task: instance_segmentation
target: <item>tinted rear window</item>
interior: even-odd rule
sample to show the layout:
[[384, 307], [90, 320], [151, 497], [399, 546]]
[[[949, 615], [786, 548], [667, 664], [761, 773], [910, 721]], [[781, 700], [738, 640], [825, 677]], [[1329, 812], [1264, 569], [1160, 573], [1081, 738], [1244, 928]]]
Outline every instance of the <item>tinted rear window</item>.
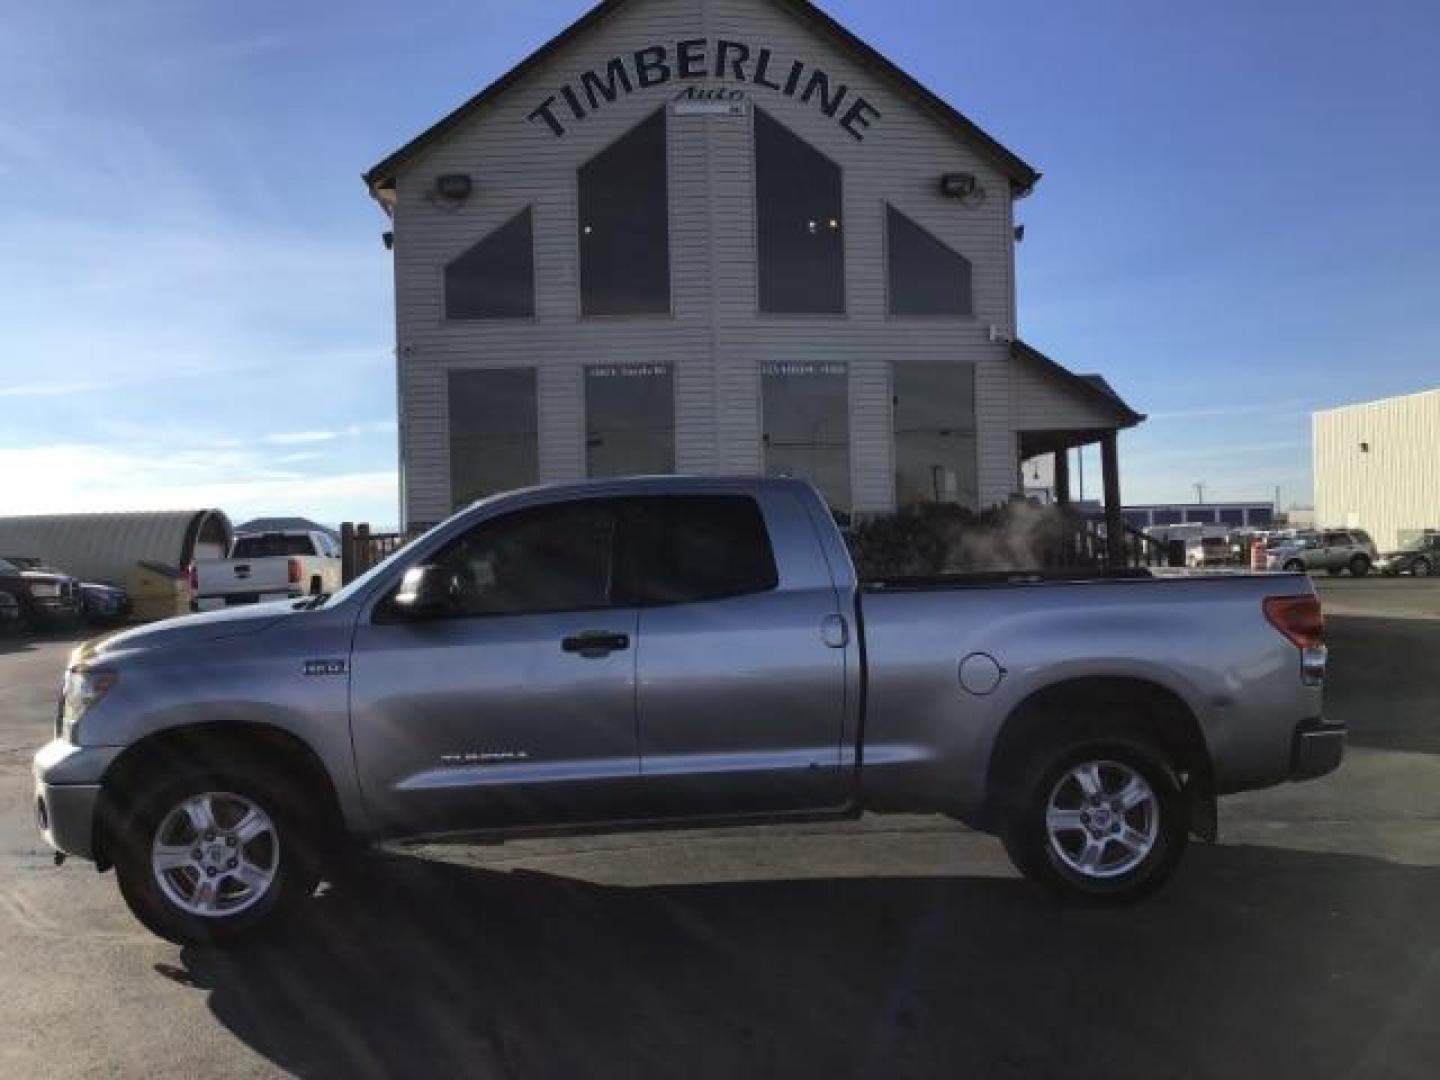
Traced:
[[778, 573], [768, 533], [758, 505], [748, 496], [719, 495], [663, 497], [627, 500], [626, 561], [630, 589], [643, 604], [693, 603], [768, 592], [778, 587]]
[[316, 554], [313, 544], [309, 537], [304, 535], [290, 536], [278, 534], [242, 537], [237, 539], [233, 550], [232, 559], [252, 559], [289, 556], [308, 556]]

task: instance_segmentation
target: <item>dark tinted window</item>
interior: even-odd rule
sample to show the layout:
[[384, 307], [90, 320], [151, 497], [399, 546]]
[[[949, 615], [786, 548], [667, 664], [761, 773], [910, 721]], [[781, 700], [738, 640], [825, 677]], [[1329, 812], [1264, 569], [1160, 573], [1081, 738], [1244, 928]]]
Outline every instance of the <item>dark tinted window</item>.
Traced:
[[1123, 516], [1126, 523], [1129, 527], [1139, 531], [1149, 527], [1150, 524], [1148, 511], [1127, 511]]
[[529, 368], [512, 370], [452, 371], [449, 375], [449, 407], [452, 504], [458, 508], [495, 493], [530, 486], [538, 482], [538, 423], [535, 372]]
[[265, 534], [254, 536], [244, 536], [236, 539], [231, 558], [240, 559], [253, 559], [283, 556], [312, 556], [318, 554], [310, 538], [306, 535]]
[[755, 146], [760, 310], [767, 313], [840, 314], [845, 312], [842, 174], [840, 167], [758, 108], [755, 112]]
[[896, 497], [900, 507], [926, 502], [955, 503], [975, 507], [979, 504], [974, 395], [974, 366], [956, 363], [897, 363], [893, 370], [894, 390], [893, 413], [895, 441]]
[[1222, 524], [1234, 526], [1240, 526], [1244, 524], [1244, 510], [1238, 509], [1224, 509], [1220, 511], [1220, 520]]
[[887, 228], [890, 313], [894, 315], [940, 315], [967, 316], [972, 314], [972, 270], [970, 262], [892, 206], [887, 206]]
[[767, 474], [807, 479], [818, 487], [832, 510], [847, 514], [851, 508], [848, 372], [843, 364], [785, 362], [762, 365], [764, 467]]
[[532, 209], [528, 208], [493, 232], [448, 265], [445, 272], [445, 309], [447, 318], [453, 320], [471, 320], [533, 317], [534, 312], [533, 219]]
[[1155, 525], [1169, 525], [1181, 523], [1183, 516], [1182, 512], [1175, 510], [1157, 510], [1153, 512], [1153, 520]]
[[579, 169], [579, 203], [582, 309], [585, 316], [665, 314], [670, 310], [669, 210], [668, 201], [666, 122], [663, 108]]
[[0, 576], [19, 576], [20, 572], [18, 568], [4, 559], [0, 559]]
[[614, 539], [614, 515], [611, 503], [582, 501], [518, 512], [478, 526], [453, 542], [433, 561], [456, 574], [461, 616], [536, 614], [597, 609], [610, 606]]
[[1248, 512], [1248, 524], [1253, 526], [1266, 527], [1270, 526], [1273, 522], [1273, 514], [1271, 510], [1267, 509], [1253, 509]]
[[1211, 509], [1191, 509], [1186, 512], [1186, 521], [1192, 523], [1214, 524], [1216, 519], [1216, 511]]
[[778, 587], [778, 574], [766, 526], [756, 501], [746, 496], [687, 496], [626, 500], [626, 520], [629, 524], [627, 559], [631, 589], [643, 604], [670, 604], [708, 601], [766, 592]]
[[586, 369], [587, 468], [591, 478], [670, 474], [675, 470], [673, 369], [668, 365], [598, 365]]

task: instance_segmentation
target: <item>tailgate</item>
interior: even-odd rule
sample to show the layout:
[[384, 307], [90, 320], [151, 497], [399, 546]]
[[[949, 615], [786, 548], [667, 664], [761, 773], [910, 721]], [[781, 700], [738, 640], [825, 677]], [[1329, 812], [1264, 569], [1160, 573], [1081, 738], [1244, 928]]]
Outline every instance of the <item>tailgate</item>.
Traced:
[[288, 597], [298, 586], [291, 582], [291, 559], [284, 557], [268, 557], [255, 559], [228, 560], [198, 564], [198, 596], [201, 601], [212, 598], [243, 602], [257, 602]]

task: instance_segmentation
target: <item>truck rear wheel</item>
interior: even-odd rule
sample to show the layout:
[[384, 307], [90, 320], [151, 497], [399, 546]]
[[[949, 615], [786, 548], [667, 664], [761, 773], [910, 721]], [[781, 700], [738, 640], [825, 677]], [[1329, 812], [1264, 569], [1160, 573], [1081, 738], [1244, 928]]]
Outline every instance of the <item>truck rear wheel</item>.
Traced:
[[133, 914], [152, 932], [180, 944], [224, 945], [278, 926], [314, 893], [320, 874], [317, 847], [307, 825], [306, 815], [259, 777], [237, 772], [192, 774], [165, 784], [139, 805], [116, 836], [114, 859], [119, 888]]
[[1160, 888], [1176, 869], [1187, 845], [1189, 830], [1188, 810], [1180, 780], [1160, 750], [1142, 737], [1126, 735], [1112, 738], [1083, 736], [1052, 747], [1033, 758], [1001, 836], [1012, 860], [1025, 875], [1065, 899], [1107, 903], [1133, 902]]

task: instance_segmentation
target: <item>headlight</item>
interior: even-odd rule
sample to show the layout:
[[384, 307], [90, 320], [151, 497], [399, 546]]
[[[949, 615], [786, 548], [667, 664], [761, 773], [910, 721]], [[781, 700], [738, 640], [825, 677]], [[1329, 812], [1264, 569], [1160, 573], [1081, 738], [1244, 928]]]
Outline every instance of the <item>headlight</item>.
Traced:
[[28, 589], [32, 596], [39, 598], [55, 598], [61, 595], [61, 584], [54, 582], [32, 582], [28, 584]]
[[61, 709], [61, 737], [72, 742], [76, 741], [79, 722], [86, 713], [105, 696], [118, 680], [116, 672], [79, 669], [67, 671], [62, 694]]

